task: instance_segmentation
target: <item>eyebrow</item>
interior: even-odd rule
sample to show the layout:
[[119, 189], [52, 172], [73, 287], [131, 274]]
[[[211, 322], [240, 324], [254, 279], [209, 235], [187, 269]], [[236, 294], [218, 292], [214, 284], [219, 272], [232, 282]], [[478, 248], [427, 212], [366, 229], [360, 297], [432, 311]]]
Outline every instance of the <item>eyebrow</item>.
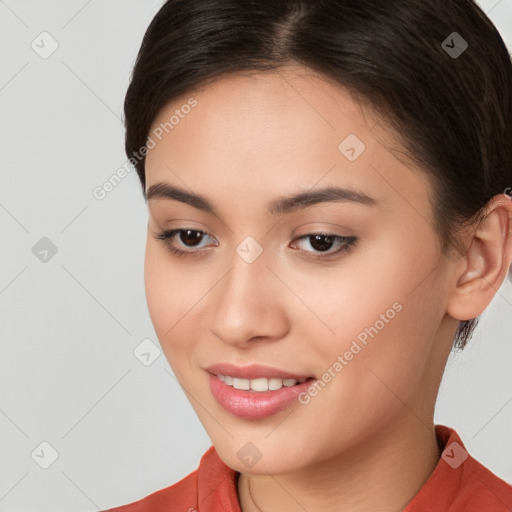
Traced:
[[[330, 186], [325, 188], [303, 192], [290, 196], [277, 198], [268, 204], [268, 210], [271, 215], [285, 214], [320, 203], [329, 202], [343, 202], [360, 204], [370, 206], [375, 206], [379, 204], [378, 200], [359, 191], [351, 189]], [[208, 199], [203, 196], [196, 194], [166, 183], [161, 182], [153, 185], [144, 194], [146, 202], [156, 199], [167, 199], [179, 201], [187, 204], [202, 211], [218, 216], [216, 209]]]

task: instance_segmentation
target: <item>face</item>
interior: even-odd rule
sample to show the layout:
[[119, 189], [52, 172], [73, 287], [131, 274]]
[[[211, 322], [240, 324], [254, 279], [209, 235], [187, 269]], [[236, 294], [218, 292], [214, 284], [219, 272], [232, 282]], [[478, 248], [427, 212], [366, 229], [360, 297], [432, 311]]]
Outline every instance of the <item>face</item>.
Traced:
[[[433, 228], [432, 191], [426, 174], [398, 156], [399, 143], [377, 114], [359, 104], [346, 90], [301, 67], [287, 67], [277, 72], [232, 75], [202, 88], [163, 109], [153, 123], [152, 132], [175, 115], [172, 129], [167, 129], [146, 156], [146, 174], [149, 216], [145, 268], [146, 294], [150, 315], [165, 355], [221, 458], [234, 469], [248, 473], [283, 473], [310, 467], [337, 456], [347, 456], [358, 446], [375, 441], [383, 433], [411, 427], [411, 422], [430, 421], [442, 360], [449, 348], [446, 308], [448, 265], [441, 255], [439, 239]], [[193, 108], [184, 107], [191, 97], [197, 102]]]

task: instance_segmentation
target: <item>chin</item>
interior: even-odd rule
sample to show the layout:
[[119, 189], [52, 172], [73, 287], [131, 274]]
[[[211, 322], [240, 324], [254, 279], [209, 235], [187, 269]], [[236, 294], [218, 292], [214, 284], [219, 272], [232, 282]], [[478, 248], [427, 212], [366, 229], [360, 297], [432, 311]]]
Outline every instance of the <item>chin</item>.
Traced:
[[[283, 439], [276, 438], [279, 448], [265, 440], [249, 442], [250, 436], [239, 436], [234, 438], [225, 439], [220, 442], [213, 442], [216, 452], [224, 463], [236, 471], [247, 474], [257, 475], [276, 474], [280, 474], [290, 472], [298, 469], [304, 466], [305, 461], [303, 452], [299, 452], [294, 446], [285, 447]], [[300, 454], [300, 460], [297, 460], [296, 453]]]

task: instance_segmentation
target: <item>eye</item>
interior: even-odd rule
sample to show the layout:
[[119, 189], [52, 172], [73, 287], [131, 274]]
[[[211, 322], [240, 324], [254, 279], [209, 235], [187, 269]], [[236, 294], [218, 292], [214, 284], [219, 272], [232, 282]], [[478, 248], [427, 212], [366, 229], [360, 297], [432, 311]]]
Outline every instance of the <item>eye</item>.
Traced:
[[[207, 251], [207, 247], [214, 246], [218, 246], [218, 243], [212, 235], [200, 230], [189, 228], [180, 228], [182, 229], [167, 230], [155, 234], [155, 238], [162, 241], [169, 250], [174, 254], [179, 256], [186, 255], [193, 256]], [[295, 239], [299, 242], [305, 242], [304, 247], [298, 247], [302, 252], [309, 253], [310, 258], [328, 258], [346, 252], [355, 245], [357, 238], [352, 236], [348, 237], [326, 233], [311, 233]], [[208, 241], [208, 237], [213, 240], [214, 244], [202, 243]], [[295, 249], [297, 245], [302, 245], [293, 242], [290, 246]], [[308, 247], [314, 249], [309, 251]]]
[[[215, 240], [211, 235], [203, 231], [195, 229], [186, 229], [167, 230], [156, 234], [155, 239], [162, 240], [169, 250], [177, 255], [193, 254], [194, 253], [202, 252], [205, 247], [208, 247], [208, 244], [200, 245], [208, 238]], [[212, 245], [218, 245], [217, 241]]]
[[[326, 233], [312, 233], [303, 236], [297, 239], [300, 242], [305, 241], [306, 243], [302, 245], [306, 247], [301, 249], [305, 252], [313, 253], [312, 256], [318, 258], [327, 257], [347, 251], [356, 244], [356, 237], [348, 237]], [[314, 250], [312, 251], [307, 249], [308, 246]], [[291, 247], [295, 248], [293, 243]]]

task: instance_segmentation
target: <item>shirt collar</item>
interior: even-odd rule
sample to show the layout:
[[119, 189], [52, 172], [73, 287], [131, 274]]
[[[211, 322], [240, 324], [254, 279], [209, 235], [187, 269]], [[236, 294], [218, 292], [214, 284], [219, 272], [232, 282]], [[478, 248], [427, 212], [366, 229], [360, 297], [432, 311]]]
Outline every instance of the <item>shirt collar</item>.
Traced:
[[[450, 505], [454, 500], [463, 479], [466, 471], [471, 471], [471, 464], [462, 464], [469, 456], [458, 434], [451, 428], [441, 425], [435, 425], [435, 431], [439, 447], [442, 453], [436, 468], [416, 495], [409, 503], [403, 512], [430, 512], [435, 504], [437, 510], [448, 510]], [[212, 445], [202, 457], [198, 470], [198, 501], [199, 511], [212, 511], [241, 512], [238, 497], [238, 490], [237, 486], [239, 473], [228, 466], [221, 459]]]

